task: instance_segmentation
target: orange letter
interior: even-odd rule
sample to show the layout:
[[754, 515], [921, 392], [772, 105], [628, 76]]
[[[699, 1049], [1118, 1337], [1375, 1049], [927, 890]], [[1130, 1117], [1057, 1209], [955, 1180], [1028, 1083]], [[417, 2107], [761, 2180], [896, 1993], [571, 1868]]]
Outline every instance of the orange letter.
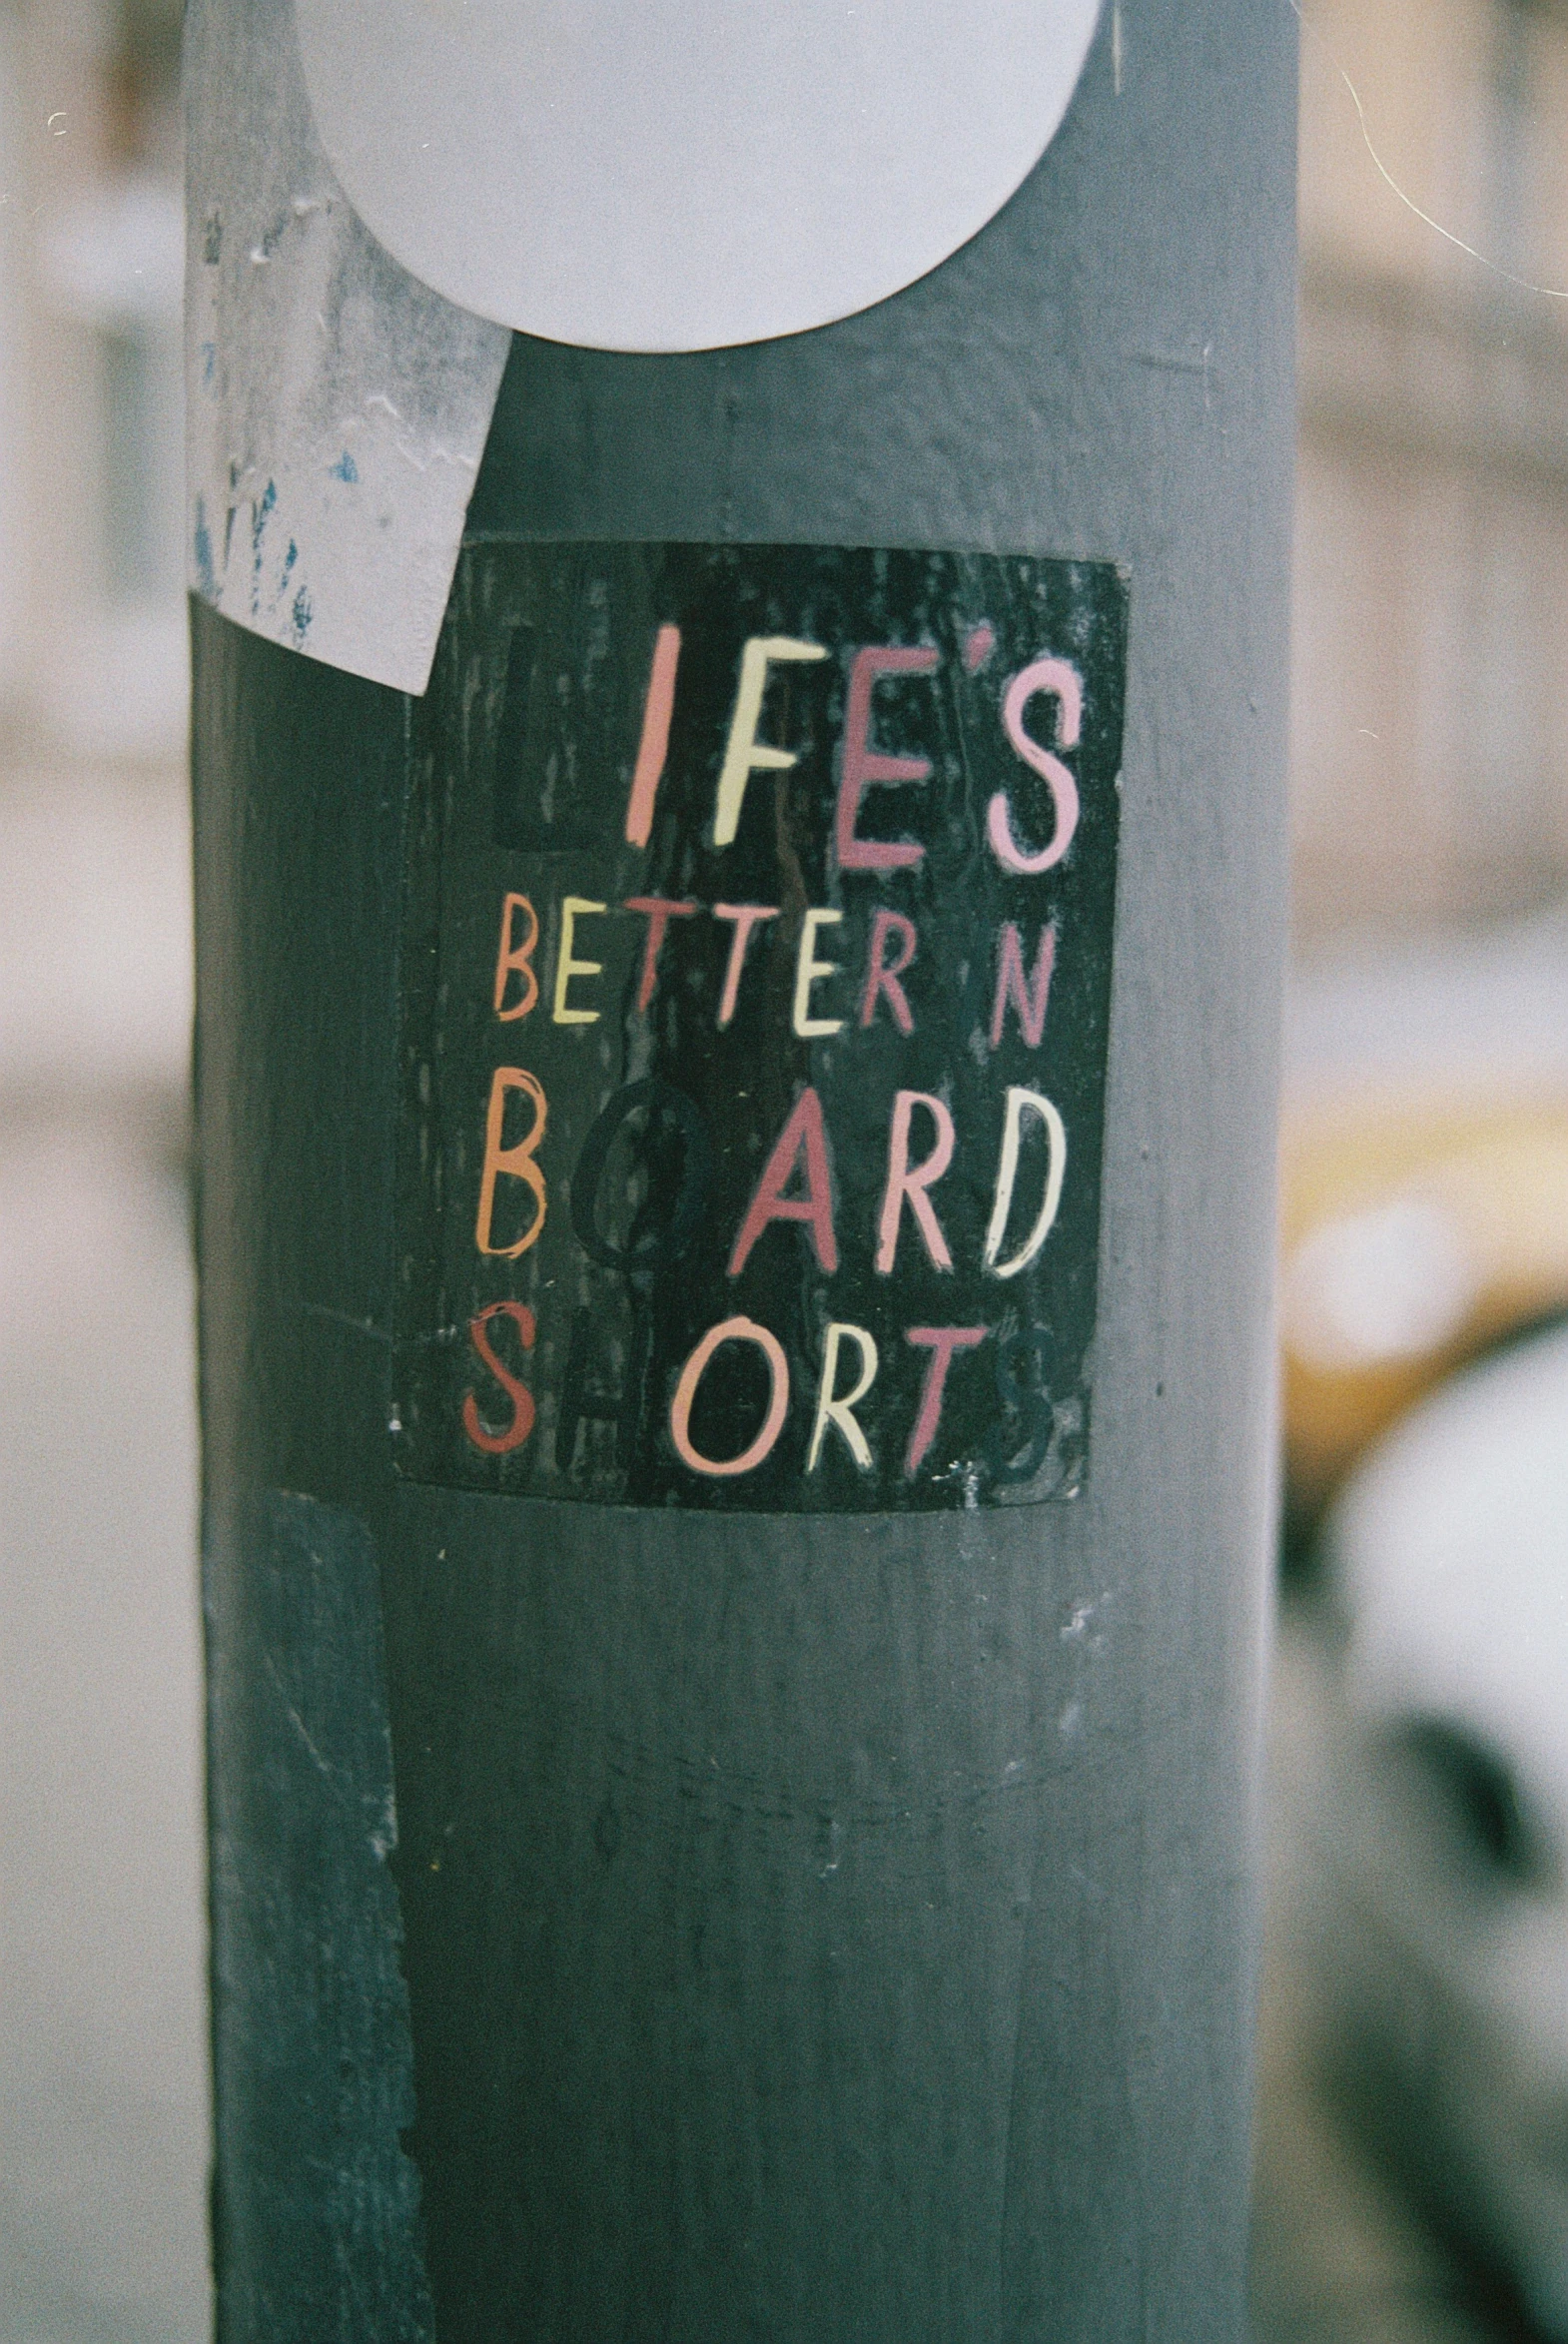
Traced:
[[[545, 1220], [546, 1196], [544, 1177], [533, 1156], [545, 1132], [547, 1106], [544, 1092], [534, 1076], [524, 1070], [502, 1067], [495, 1070], [487, 1109], [484, 1156], [475, 1232], [476, 1247], [483, 1253], [513, 1259], [535, 1244]], [[529, 1227], [517, 1241], [507, 1247], [491, 1243], [495, 1185], [498, 1174], [521, 1179], [532, 1192], [537, 1208]], [[507, 1093], [520, 1090], [532, 1104], [535, 1119], [524, 1138], [509, 1148], [501, 1146]]]
[[[532, 1010], [538, 1000], [538, 986], [531, 960], [538, 938], [538, 922], [530, 900], [524, 895], [509, 892], [504, 896], [494, 986], [494, 1007], [497, 1017], [504, 1022], [521, 1020]], [[509, 1008], [503, 1007], [509, 974], [515, 971], [521, 977], [523, 989], [518, 1000]], [[520, 908], [528, 925], [525, 941], [519, 944], [513, 942], [514, 915]]]
[[[952, 1256], [926, 1190], [947, 1172], [954, 1152], [955, 1130], [949, 1109], [935, 1096], [900, 1090], [896, 1095], [890, 1134], [887, 1181], [880, 1218], [875, 1270], [886, 1275], [893, 1269], [904, 1201], [907, 1197], [933, 1265], [942, 1270], [952, 1269]], [[937, 1127], [937, 1143], [925, 1163], [911, 1171], [908, 1160], [911, 1116], [916, 1104], [927, 1108]]]
[[517, 1325], [523, 1349], [532, 1349], [535, 1337], [535, 1319], [528, 1307], [513, 1300], [501, 1300], [484, 1308], [469, 1321], [469, 1338], [482, 1363], [505, 1393], [513, 1408], [511, 1424], [503, 1431], [493, 1434], [482, 1424], [475, 1394], [470, 1390], [463, 1402], [462, 1421], [469, 1440], [485, 1454], [503, 1455], [525, 1442], [535, 1422], [535, 1406], [529, 1390], [500, 1362], [485, 1331], [488, 1320], [502, 1313]]
[[[765, 1461], [775, 1445], [787, 1413], [789, 1393], [788, 1365], [782, 1346], [769, 1330], [743, 1316], [736, 1316], [712, 1326], [685, 1363], [678, 1380], [670, 1411], [670, 1435], [680, 1459], [692, 1470], [710, 1477], [727, 1477], [747, 1473]], [[724, 1341], [749, 1340], [763, 1350], [770, 1372], [770, 1402], [764, 1423], [751, 1445], [736, 1458], [725, 1461], [709, 1460], [696, 1451], [690, 1440], [689, 1419], [698, 1384], [711, 1357]]]

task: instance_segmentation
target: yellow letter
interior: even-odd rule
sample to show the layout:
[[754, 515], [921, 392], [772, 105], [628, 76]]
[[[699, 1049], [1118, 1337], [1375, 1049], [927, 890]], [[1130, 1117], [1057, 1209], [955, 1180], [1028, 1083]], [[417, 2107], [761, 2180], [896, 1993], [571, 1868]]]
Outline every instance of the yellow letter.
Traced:
[[561, 931], [553, 999], [552, 1021], [563, 1026], [596, 1022], [600, 1014], [597, 1010], [575, 1009], [566, 1007], [566, 993], [571, 978], [576, 975], [598, 975], [603, 965], [572, 959], [574, 922], [579, 917], [604, 913], [607, 907], [603, 903], [567, 896], [561, 902]]
[[756, 637], [745, 640], [739, 682], [728, 742], [717, 788], [714, 835], [715, 847], [727, 846], [735, 837], [749, 774], [758, 770], [785, 770], [798, 762], [797, 754], [756, 742], [756, 729], [760, 719], [769, 661], [816, 661], [827, 656], [823, 645], [785, 637]]
[[[816, 1471], [827, 1424], [831, 1421], [842, 1434], [858, 1466], [863, 1470], [871, 1469], [873, 1458], [868, 1441], [851, 1411], [866, 1397], [878, 1371], [878, 1352], [870, 1331], [852, 1324], [834, 1322], [826, 1330], [823, 1363], [817, 1410], [806, 1468], [808, 1473]], [[861, 1373], [852, 1390], [839, 1398], [833, 1395], [841, 1339], [848, 1337], [860, 1349]]]
[[814, 1018], [809, 1015], [811, 989], [814, 982], [836, 972], [838, 965], [819, 961], [813, 958], [817, 929], [841, 921], [842, 913], [832, 908], [817, 908], [806, 911], [800, 938], [792, 1021], [794, 1034], [803, 1039], [835, 1034], [842, 1029], [843, 1020]]
[[[984, 1269], [1000, 1278], [1010, 1278], [1024, 1269], [1038, 1254], [1057, 1217], [1065, 1172], [1067, 1144], [1064, 1122], [1057, 1108], [1041, 1095], [1025, 1088], [1009, 1087], [1007, 1095], [1006, 1118], [994, 1203], [983, 1254]], [[1045, 1124], [1049, 1147], [1048, 1170], [1044, 1198], [1033, 1230], [1023, 1247], [1005, 1263], [998, 1260], [1011, 1212], [1019, 1160], [1022, 1122], [1026, 1109], [1035, 1112]]]

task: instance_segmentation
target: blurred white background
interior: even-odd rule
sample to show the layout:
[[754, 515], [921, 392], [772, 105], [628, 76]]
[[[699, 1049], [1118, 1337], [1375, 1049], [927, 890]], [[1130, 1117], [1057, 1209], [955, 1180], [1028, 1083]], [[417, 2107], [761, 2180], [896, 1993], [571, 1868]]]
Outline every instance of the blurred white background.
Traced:
[[[1351, 1578], [1334, 1546], [1383, 1429], [1416, 1423], [1422, 1401], [1470, 1358], [1568, 1303], [1568, 8], [1561, 0], [1303, 0], [1299, 424], [1292, 677], [1293, 964], [1286, 1027], [1282, 1319], [1290, 1577], [1276, 1649], [1254, 2242], [1256, 2344], [1549, 2344], [1567, 2258], [1567, 2009], [1546, 2008], [1531, 2036], [1517, 1946], [1557, 1943], [1568, 1779], [1531, 1780], [1526, 1724], [1534, 1708], [1567, 1702], [1550, 1640], [1525, 1632], [1532, 1605], [1562, 1606], [1553, 1538], [1480, 1537], [1461, 1564], [1438, 1564], [1415, 1530], [1419, 1480], [1404, 1485], [1419, 1564], [1397, 1578], [1398, 1536]], [[1354, 1680], [1354, 1655], [1382, 1604], [1414, 1626], [1441, 1598], [1473, 1623], [1457, 1653], [1381, 1707]], [[1485, 1801], [1553, 1817], [1539, 1876], [1501, 1861]], [[1374, 1787], [1405, 1836], [1370, 1873], [1345, 1863]], [[1526, 2255], [1514, 2215], [1526, 2186], [1556, 2210]], [[1460, 2077], [1465, 2043], [1494, 2050], [1479, 2094]], [[1439, 1574], [1469, 1573], [1464, 1603]], [[1514, 1689], [1488, 1711], [1484, 1686]]]
[[0, 2344], [196, 2344], [208, 2331], [205, 2214], [207, 2149], [199, 1625], [195, 1580], [194, 1288], [188, 1253], [187, 1093], [191, 1001], [179, 324], [182, 267], [177, 4], [38, 0], [0, 13]]
[[[0, 2344], [192, 2344], [206, 2332], [206, 2087], [192, 1292], [185, 1187], [190, 970], [178, 319], [181, 267], [176, 0], [21, 0], [0, 10]], [[1568, 1094], [1568, 303], [1524, 286], [1568, 287], [1568, 7], [1559, 0], [1306, 0], [1302, 90], [1301, 405], [1292, 747], [1296, 958], [1287, 1039], [1291, 1113], [1309, 1118], [1340, 1094], [1436, 1085], [1565, 1100]], [[1264, 2224], [1259, 2339], [1361, 2332], [1304, 2319], [1334, 2239], [1280, 2244]], [[1265, 2107], [1264, 2139], [1286, 2196], [1317, 2184]], [[1288, 2098], [1290, 2060], [1278, 2026], [1265, 2044], [1265, 2088]], [[1130, 71], [1137, 63], [1137, 0], [1123, 0]]]

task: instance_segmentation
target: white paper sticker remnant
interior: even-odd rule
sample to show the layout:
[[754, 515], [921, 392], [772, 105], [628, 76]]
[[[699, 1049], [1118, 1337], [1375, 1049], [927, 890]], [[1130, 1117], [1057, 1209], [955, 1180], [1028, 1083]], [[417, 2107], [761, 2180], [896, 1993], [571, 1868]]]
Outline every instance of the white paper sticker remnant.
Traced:
[[946, 259], [1002, 209], [1052, 140], [1071, 100], [1094, 36], [1099, 0], [297, 0], [302, 60], [320, 135], [352, 203], [392, 254], [455, 304], [529, 334], [594, 348], [662, 353], [734, 345], [821, 326], [889, 297]]
[[189, 0], [184, 41], [188, 151], [187, 286], [187, 552], [191, 588], [224, 615], [277, 642], [376, 681], [418, 694], [426, 684], [472, 490], [511, 338], [506, 329], [454, 307], [411, 277], [378, 245], [346, 200], [317, 138], [300, 72], [292, 0]]

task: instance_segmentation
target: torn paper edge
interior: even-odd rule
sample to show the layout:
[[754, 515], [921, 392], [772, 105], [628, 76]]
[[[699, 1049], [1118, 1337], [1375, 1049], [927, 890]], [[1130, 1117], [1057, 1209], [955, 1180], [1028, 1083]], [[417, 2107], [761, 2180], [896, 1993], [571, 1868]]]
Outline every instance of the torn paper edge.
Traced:
[[187, 181], [186, 307], [187, 560], [190, 588], [223, 615], [273, 641], [372, 680], [419, 695], [428, 679], [470, 498], [512, 337], [429, 291], [388, 255], [356, 216], [321, 150], [300, 70], [292, 0], [189, 0], [184, 45]]

